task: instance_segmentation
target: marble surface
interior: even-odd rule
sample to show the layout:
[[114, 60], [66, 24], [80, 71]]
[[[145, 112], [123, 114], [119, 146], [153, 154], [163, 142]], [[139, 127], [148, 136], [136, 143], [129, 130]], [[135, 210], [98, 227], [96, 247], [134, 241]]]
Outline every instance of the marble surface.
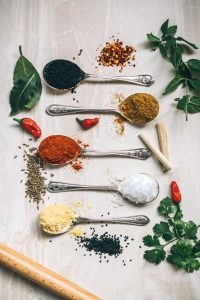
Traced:
[[[170, 18], [170, 22], [178, 25], [179, 34], [200, 46], [200, 0], [156, 0], [152, 1], [138, 0], [73, 0], [69, 1], [59, 0], [0, 0], [0, 35], [1, 73], [0, 88], [1, 92], [0, 127], [1, 144], [0, 151], [0, 241], [34, 259], [106, 300], [131, 300], [135, 299], [148, 300], [195, 300], [200, 299], [200, 272], [188, 274], [178, 271], [165, 262], [156, 267], [143, 260], [144, 247], [140, 248], [142, 237], [149, 232], [159, 217], [156, 211], [159, 201], [169, 193], [169, 182], [175, 178], [180, 184], [184, 200], [182, 204], [186, 219], [193, 218], [198, 224], [200, 207], [199, 194], [200, 141], [199, 136], [200, 119], [198, 114], [189, 117], [189, 122], [186, 123], [184, 114], [176, 110], [173, 99], [183, 93], [181, 89], [168, 96], [162, 96], [163, 89], [171, 78], [171, 66], [163, 60], [158, 52], [151, 52], [146, 43], [146, 33], [150, 32], [157, 33], [160, 25], [165, 19]], [[116, 105], [113, 94], [122, 93], [126, 96], [136, 92], [149, 92], [156, 96], [160, 103], [160, 113], [157, 119], [149, 124], [143, 129], [156, 144], [158, 144], [155, 125], [160, 119], [166, 123], [169, 135], [170, 158], [174, 166], [171, 172], [163, 173], [159, 163], [152, 158], [144, 162], [129, 159], [111, 158], [93, 158], [84, 160], [84, 171], [76, 173], [69, 166], [59, 169], [53, 170], [56, 180], [88, 184], [108, 184], [117, 176], [128, 175], [132, 172], [146, 172], [156, 177], [160, 184], [160, 195], [154, 202], [143, 208], [135, 207], [112, 194], [93, 192], [78, 192], [47, 195], [44, 202], [39, 209], [51, 203], [73, 204], [79, 200], [84, 208], [85, 215], [98, 217], [108, 212], [114, 216], [133, 214], [147, 214], [152, 221], [147, 227], [134, 227], [118, 225], [110, 225], [106, 230], [114, 234], [127, 234], [135, 239], [119, 258], [100, 263], [98, 257], [85, 255], [83, 250], [75, 251], [76, 241], [67, 234], [57, 237], [50, 242], [50, 238], [41, 233], [37, 225], [38, 211], [35, 204], [27, 201], [24, 194], [24, 182], [20, 184], [23, 174], [20, 170], [24, 167], [22, 151], [17, 147], [25, 142], [35, 146], [40, 142], [28, 142], [29, 136], [14, 123], [9, 115], [9, 92], [12, 86], [12, 75], [14, 66], [18, 56], [18, 45], [22, 45], [25, 56], [31, 60], [41, 75], [44, 64], [55, 58], [65, 58], [71, 60], [75, 56], [75, 61], [87, 72], [94, 73], [119, 74], [117, 69], [96, 68], [96, 49], [107, 41], [113, 35], [118, 36], [123, 42], [136, 47], [136, 68], [124, 68], [123, 75], [148, 73], [154, 76], [156, 83], [147, 89], [129, 84], [106, 84], [86, 83], [79, 86], [75, 96], [69, 93], [60, 95], [53, 93], [44, 86], [40, 103], [28, 115], [37, 120], [43, 130], [43, 137], [53, 134], [63, 134], [86, 141], [93, 148], [100, 149], [141, 147], [142, 143], [137, 136], [141, 130], [126, 123], [124, 135], [119, 136], [113, 123], [114, 117], [109, 115], [102, 115], [98, 126], [88, 131], [83, 132], [75, 121], [75, 116], [53, 118], [45, 114], [46, 106], [54, 103], [85, 106], [103, 106]], [[0, 299], [5, 300], [51, 300], [59, 298], [13, 273], [0, 267]], [[104, 232], [105, 228], [97, 225], [97, 232]], [[79, 49], [83, 49], [82, 55], [78, 57]], [[199, 49], [193, 56], [199, 57]], [[20, 113], [18, 117], [24, 117], [26, 113]], [[85, 230], [89, 233], [89, 226], [84, 226]], [[128, 262], [123, 266], [122, 260]], [[128, 263], [130, 257], [133, 261]]]

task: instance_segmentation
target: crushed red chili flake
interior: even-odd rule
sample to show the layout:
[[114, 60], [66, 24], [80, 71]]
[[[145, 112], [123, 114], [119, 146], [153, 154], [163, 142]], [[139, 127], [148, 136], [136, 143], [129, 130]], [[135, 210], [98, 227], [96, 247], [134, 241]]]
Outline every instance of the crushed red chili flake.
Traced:
[[71, 166], [74, 170], [79, 171], [83, 169], [83, 164], [81, 160], [79, 159], [80, 160], [76, 160], [71, 162]]
[[[115, 39], [111, 42], [107, 42], [106, 44], [101, 51], [99, 56], [97, 58], [99, 65], [108, 66], [106, 67], [115, 66], [120, 67], [120, 72], [121, 72], [128, 62], [129, 66], [132, 64], [130, 63], [135, 60], [135, 55], [132, 53], [136, 52], [136, 49], [132, 46], [123, 46], [123, 42], [118, 39], [116, 41]], [[131, 65], [134, 66], [135, 68], [135, 64]]]

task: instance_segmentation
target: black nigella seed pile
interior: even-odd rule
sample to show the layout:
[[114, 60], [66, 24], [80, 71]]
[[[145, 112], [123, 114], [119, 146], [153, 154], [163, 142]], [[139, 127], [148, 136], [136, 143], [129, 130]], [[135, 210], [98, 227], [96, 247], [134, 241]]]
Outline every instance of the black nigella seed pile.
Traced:
[[[119, 235], [121, 236], [113, 235], [112, 235], [107, 232], [106, 232], [102, 234], [98, 234], [95, 232], [95, 228], [91, 227], [92, 232], [90, 237], [85, 236], [83, 237], [77, 237], [76, 239], [79, 247], [87, 249], [86, 250], [91, 257], [92, 253], [98, 256], [100, 260], [99, 259], [100, 264], [104, 259], [108, 264], [109, 261], [108, 256], [112, 256], [112, 257], [116, 258], [121, 254], [123, 253], [124, 248], [126, 248], [131, 244], [127, 241], [129, 240], [129, 236], [125, 235], [126, 236]], [[124, 262], [123, 260], [123, 264], [126, 265]], [[76, 251], [78, 250], [76, 247]], [[131, 260], [128, 261], [132, 261], [132, 258]], [[86, 254], [83, 255], [86, 256]]]
[[49, 62], [45, 67], [43, 73], [44, 78], [49, 85], [54, 88], [63, 90], [64, 89], [71, 89], [73, 90], [81, 81], [85, 79], [85, 73], [74, 63], [67, 60], [59, 59]]

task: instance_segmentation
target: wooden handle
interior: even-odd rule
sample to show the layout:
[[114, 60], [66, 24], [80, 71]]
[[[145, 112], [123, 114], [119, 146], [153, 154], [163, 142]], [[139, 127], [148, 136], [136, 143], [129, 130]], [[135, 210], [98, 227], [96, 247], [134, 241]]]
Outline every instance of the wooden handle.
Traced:
[[[164, 122], [160, 122], [156, 124], [157, 132], [159, 141], [160, 149], [164, 156], [168, 159], [169, 159], [168, 142], [167, 130], [165, 125]], [[166, 169], [164, 165], [163, 166], [163, 171], [166, 171]]]
[[82, 288], [70, 281], [57, 274], [29, 258], [14, 250], [5, 245], [0, 243], [0, 265], [4, 265], [13, 271], [21, 275], [34, 282], [56, 294], [60, 296], [64, 299], [83, 300], [100, 300], [100, 298], [96, 296]]
[[142, 133], [138, 135], [140, 138], [144, 143], [151, 151], [158, 160], [163, 164], [166, 169], [167, 170], [171, 170], [172, 168], [172, 166], [168, 159], [163, 155], [160, 151], [149, 139], [145, 134]]

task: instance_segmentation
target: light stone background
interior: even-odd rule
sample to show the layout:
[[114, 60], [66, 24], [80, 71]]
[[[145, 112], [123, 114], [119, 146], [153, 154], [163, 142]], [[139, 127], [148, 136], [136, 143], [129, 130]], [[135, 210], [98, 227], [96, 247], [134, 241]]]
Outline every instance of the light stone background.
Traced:
[[[151, 231], [152, 227], [159, 219], [156, 209], [160, 200], [169, 194], [169, 183], [173, 178], [179, 182], [183, 197], [182, 206], [186, 219], [194, 219], [198, 224], [200, 207], [199, 194], [199, 154], [200, 148], [199, 129], [200, 123], [199, 114], [191, 116], [186, 124], [184, 113], [176, 110], [173, 99], [183, 93], [181, 89], [168, 96], [162, 96], [163, 89], [172, 77], [171, 65], [162, 59], [158, 52], [151, 52], [145, 43], [147, 32], [158, 33], [159, 26], [169, 17], [172, 24], [178, 24], [178, 34], [200, 45], [200, 0], [156, 0], [152, 1], [138, 0], [92, 0], [79, 1], [49, 0], [0, 0], [0, 52], [1, 56], [0, 73], [1, 108], [0, 113], [1, 127], [0, 166], [1, 181], [0, 188], [0, 241], [10, 246], [96, 294], [105, 300], [132, 300], [136, 299], [155, 300], [200, 300], [200, 272], [188, 274], [176, 270], [170, 265], [166, 263], [155, 266], [146, 262], [143, 258], [144, 247], [140, 248], [142, 237]], [[91, 130], [83, 132], [75, 121], [75, 116], [53, 118], [45, 114], [46, 106], [54, 103], [87, 106], [106, 106], [114, 105], [113, 95], [120, 92], [127, 96], [136, 92], [148, 92], [156, 95], [160, 103], [160, 113], [158, 118], [143, 129], [154, 142], [158, 144], [155, 125], [161, 119], [168, 125], [170, 157], [174, 167], [172, 171], [164, 174], [158, 162], [153, 158], [143, 162], [129, 159], [111, 158], [93, 158], [85, 160], [83, 172], [75, 173], [69, 166], [54, 170], [56, 180], [90, 184], [106, 184], [111, 182], [116, 176], [128, 175], [134, 172], [146, 172], [156, 177], [160, 184], [160, 194], [157, 200], [143, 208], [138, 208], [111, 194], [94, 192], [76, 192], [47, 195], [45, 202], [40, 208], [53, 202], [69, 204], [80, 201], [84, 207], [85, 215], [98, 217], [109, 212], [114, 216], [144, 213], [150, 217], [151, 223], [145, 227], [136, 227], [113, 225], [105, 228], [111, 233], [127, 234], [136, 239], [119, 259], [110, 259], [110, 263], [103, 262], [100, 264], [95, 256], [85, 256], [82, 250], [75, 252], [76, 242], [67, 234], [54, 238], [51, 244], [49, 237], [42, 235], [37, 225], [38, 211], [35, 204], [27, 202], [24, 195], [24, 184], [19, 184], [24, 175], [20, 171], [24, 166], [22, 152], [16, 147], [29, 140], [30, 136], [18, 127], [9, 116], [9, 92], [12, 86], [12, 76], [15, 63], [18, 57], [18, 45], [22, 45], [24, 54], [36, 67], [40, 73], [47, 62], [56, 58], [65, 58], [71, 60], [76, 56], [76, 62], [87, 72], [118, 74], [117, 69], [94, 68], [97, 64], [95, 60], [98, 46], [105, 43], [112, 35], [119, 36], [120, 40], [137, 48], [136, 59], [136, 68], [126, 68], [122, 74], [136, 74], [149, 73], [155, 77], [155, 84], [147, 89], [129, 84], [93, 84], [85, 83], [78, 87], [75, 97], [80, 103], [74, 102], [70, 93], [60, 95], [54, 94], [44, 86], [40, 103], [29, 113], [20, 113], [19, 117], [29, 116], [38, 121], [43, 131], [43, 137], [53, 134], [64, 134], [88, 142], [92, 148], [101, 149], [139, 147], [143, 145], [136, 135], [142, 130], [126, 123], [125, 135], [121, 136], [117, 135], [113, 122], [114, 116], [101, 115], [100, 124]], [[59, 298], [3, 268], [0, 268], [0, 300], [51, 300]], [[134, 259], [124, 267], [121, 260]], [[97, 231], [104, 232], [104, 228], [96, 225]], [[82, 55], [78, 56], [79, 49], [83, 49]], [[193, 56], [199, 57], [199, 49]], [[28, 142], [34, 146], [40, 142]], [[89, 233], [89, 226], [84, 227]], [[18, 154], [17, 160], [12, 158]], [[124, 205], [114, 204], [113, 201]]]

